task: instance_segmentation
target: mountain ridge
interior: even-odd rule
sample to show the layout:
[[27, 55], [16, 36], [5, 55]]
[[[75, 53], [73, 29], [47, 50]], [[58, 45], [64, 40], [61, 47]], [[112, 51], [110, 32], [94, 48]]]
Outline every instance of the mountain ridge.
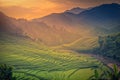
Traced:
[[81, 7], [76, 7], [69, 10], [64, 11], [66, 12], [69, 12], [75, 14], [80, 14], [82, 12], [86, 10], [87, 9], [79, 8]]
[[[57, 45], [70, 43], [81, 38], [84, 38], [84, 36], [89, 37], [91, 37], [101, 35], [101, 33], [105, 34], [112, 33], [115, 31], [119, 31], [120, 27], [119, 29], [120, 22], [119, 24], [120, 18], [120, 5], [118, 4], [112, 3], [114, 4], [104, 4], [87, 10], [83, 11], [78, 14], [70, 13], [72, 12], [55, 13], [45, 16], [41, 18], [37, 18], [29, 21], [24, 19], [17, 19], [9, 17], [8, 17], [2, 13], [0, 13], [0, 18], [2, 15], [2, 19], [0, 21], [0, 30], [4, 32], [4, 31], [9, 32], [20, 35], [27, 36], [32, 39], [38, 41], [40, 41], [47, 45]], [[115, 28], [117, 29], [113, 29], [114, 28]], [[115, 30], [113, 31], [111, 30]]]

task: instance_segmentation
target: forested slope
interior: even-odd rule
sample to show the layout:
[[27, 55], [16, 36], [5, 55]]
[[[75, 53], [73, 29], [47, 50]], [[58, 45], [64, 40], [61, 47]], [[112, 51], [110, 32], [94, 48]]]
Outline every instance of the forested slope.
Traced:
[[120, 61], [120, 33], [117, 33], [113, 34], [105, 36], [99, 36], [98, 43], [99, 43], [99, 47], [98, 49], [97, 51], [96, 49], [97, 53], [110, 57], [115, 59], [119, 61]]

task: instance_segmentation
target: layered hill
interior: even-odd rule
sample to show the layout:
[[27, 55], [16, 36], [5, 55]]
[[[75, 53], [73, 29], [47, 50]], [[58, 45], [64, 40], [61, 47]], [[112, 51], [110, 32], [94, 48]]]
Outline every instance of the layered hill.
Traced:
[[75, 14], [79, 14], [84, 11], [88, 9], [79, 8], [81, 7], [77, 7], [69, 10], [64, 11], [67, 12], [69, 12]]
[[[84, 41], [87, 45], [84, 46], [88, 46], [89, 44], [93, 43], [94, 40], [91, 39], [92, 38], [96, 39], [97, 36], [103, 34], [107, 33], [119, 32], [120, 30], [119, 26], [120, 26], [120, 5], [118, 4], [112, 3], [114, 4], [105, 4], [92, 8], [85, 10], [83, 10], [79, 8], [74, 8], [70, 10], [68, 10], [62, 13], [54, 13], [41, 18], [34, 19], [29, 21], [24, 19], [18, 19], [12, 18], [7, 16], [1, 12], [0, 15], [0, 32], [8, 33], [13, 35], [22, 36], [26, 37], [35, 41], [38, 41], [46, 45], [52, 46], [68, 44], [67, 45], [71, 44], [69, 45], [72, 46], [81, 46], [84, 44], [80, 45]], [[89, 41], [88, 43], [89, 40], [90, 38], [90, 43]], [[76, 12], [78, 13], [75, 13]], [[92, 42], [91, 41], [92, 40]]]
[[[120, 23], [120, 5], [115, 3], [111, 3], [113, 4], [105, 4], [95, 7], [85, 10], [82, 11], [78, 14], [76, 14], [71, 11], [69, 11], [69, 10], [63, 13], [55, 13], [41, 18], [35, 19], [33, 20], [37, 22], [38, 22], [42, 21], [49, 25], [54, 26], [58, 26], [56, 25], [60, 26], [64, 25], [65, 27], [68, 26], [83, 28], [83, 27], [86, 28], [84, 27], [88, 28], [92, 28], [93, 30], [97, 30], [96, 33], [97, 31], [101, 32], [101, 30], [104, 34], [104, 32], [108, 33], [111, 32], [111, 28], [112, 30], [115, 26], [116, 27], [120, 25], [119, 21]], [[71, 9], [74, 11], [74, 9], [77, 9], [75, 8]]]
[[[0, 31], [6, 33], [22, 36], [26, 36], [30, 38], [31, 39], [36, 40], [34, 41], [39, 41], [47, 45], [57, 45], [65, 43], [68, 43], [73, 41], [77, 39], [77, 37], [78, 39], [80, 35], [79, 30], [73, 27], [70, 27], [63, 24], [62, 23], [60, 24], [65, 26], [58, 27], [60, 26], [52, 26], [47, 24], [43, 22], [28, 21], [24, 19], [16, 19], [9, 17], [2, 13], [0, 13], [0, 17], [2, 18], [0, 22], [0, 26], [1, 24], [0, 29], [1, 27]], [[89, 33], [85, 31], [84, 33]], [[60, 25], [59, 23], [58, 25]]]
[[98, 30], [101, 30], [99, 29], [103, 30], [103, 33], [106, 29], [107, 32], [113, 32], [110, 30], [114, 30], [112, 29], [120, 25], [119, 21], [120, 23], [120, 5], [115, 3], [111, 3], [113, 4], [104, 4], [100, 6], [95, 7], [89, 10], [87, 10], [79, 14], [78, 15], [78, 16], [80, 20], [84, 25], [85, 22], [85, 24], [94, 28]]

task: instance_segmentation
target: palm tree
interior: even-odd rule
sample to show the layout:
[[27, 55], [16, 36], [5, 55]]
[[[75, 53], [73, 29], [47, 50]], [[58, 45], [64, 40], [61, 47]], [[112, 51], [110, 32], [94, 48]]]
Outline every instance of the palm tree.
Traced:
[[[13, 68], [12, 67], [5, 64], [1, 65], [0, 66], [0, 80], [13, 80], [12, 77], [13, 79], [12, 74], [12, 70]], [[14, 80], [15, 80], [15, 79], [14, 78]]]
[[[108, 69], [104, 70], [103, 68], [103, 70], [100, 74], [96, 68], [94, 71], [94, 75], [93, 75], [88, 79], [91, 80], [120, 80], [120, 71], [118, 69], [117, 65], [114, 64], [113, 69], [110, 68], [107, 70]], [[101, 69], [102, 71], [102, 68]]]
[[110, 80], [120, 80], [120, 71], [118, 69], [117, 65], [114, 64], [113, 67], [113, 69], [108, 71], [107, 72], [108, 75]]
[[93, 75], [87, 80], [101, 80], [101, 73], [100, 75], [97, 69], [94, 70], [94, 75]]

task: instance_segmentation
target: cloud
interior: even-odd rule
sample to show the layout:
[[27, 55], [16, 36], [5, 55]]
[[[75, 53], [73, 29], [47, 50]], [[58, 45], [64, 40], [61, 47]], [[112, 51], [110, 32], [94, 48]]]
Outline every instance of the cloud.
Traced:
[[0, 7], [0, 11], [4, 12], [5, 13], [9, 16], [18, 18], [19, 17], [24, 17], [22, 16], [26, 17], [30, 17], [29, 16], [28, 14], [33, 13], [33, 9], [29, 8], [26, 8], [18, 6], [10, 6], [8, 7]]
[[54, 2], [60, 4], [62, 4], [70, 6], [73, 5], [71, 6], [76, 5], [82, 7], [91, 7], [102, 4], [113, 3], [120, 3], [120, 0], [50, 0], [48, 1]]
[[110, 3], [108, 2], [112, 3], [110, 2], [115, 3], [120, 3], [120, 0], [48, 0], [50, 1], [60, 3]]
[[23, 18], [30, 19], [42, 17], [50, 14], [53, 13], [59, 12], [63, 10], [63, 8], [55, 7], [52, 6], [52, 8], [49, 4], [49, 6], [43, 7], [36, 7], [38, 6], [28, 8], [19, 6], [12, 6], [0, 7], [0, 11], [1, 11], [7, 15], [11, 17], [18, 18]]
[[25, 18], [29, 19], [42, 17], [52, 13], [57, 13], [62, 12], [69, 9], [76, 7], [86, 8], [91, 7], [97, 6], [102, 4], [109, 3], [120, 3], [120, 0], [0, 0], [0, 11], [1, 11], [8, 15], [9, 16], [17, 18]]

